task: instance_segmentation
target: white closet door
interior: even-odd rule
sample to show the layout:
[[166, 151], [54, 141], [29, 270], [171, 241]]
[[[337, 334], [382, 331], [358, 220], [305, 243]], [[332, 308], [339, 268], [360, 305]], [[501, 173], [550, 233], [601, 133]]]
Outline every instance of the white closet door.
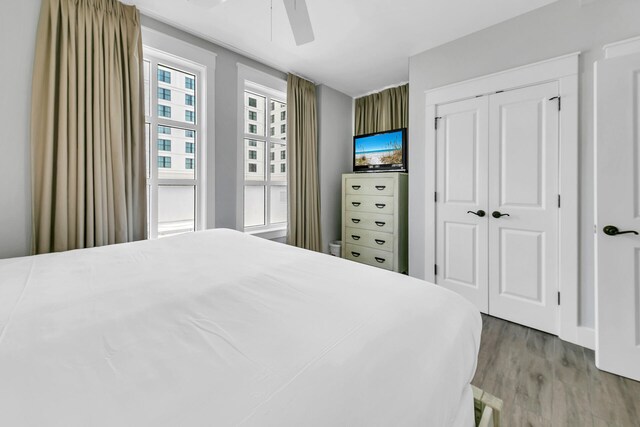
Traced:
[[596, 363], [599, 368], [640, 381], [640, 235], [636, 234], [640, 231], [640, 53], [604, 60], [597, 63], [597, 140], [596, 144], [597, 182], [597, 214], [596, 267]]
[[488, 97], [481, 97], [438, 107], [437, 153], [438, 157], [436, 219], [436, 261], [438, 268], [435, 282], [464, 296], [475, 304], [479, 310], [486, 313], [488, 309], [487, 267], [488, 269], [487, 244], [488, 218], [486, 214], [487, 209], [488, 125]]
[[489, 103], [489, 210], [489, 308], [492, 315], [557, 335], [558, 247], [558, 153], [559, 123], [558, 100], [553, 98], [559, 94], [556, 82], [491, 95]]

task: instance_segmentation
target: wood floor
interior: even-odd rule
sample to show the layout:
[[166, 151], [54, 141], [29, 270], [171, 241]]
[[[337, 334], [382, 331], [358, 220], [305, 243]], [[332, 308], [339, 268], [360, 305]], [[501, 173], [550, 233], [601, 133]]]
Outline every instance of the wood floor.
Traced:
[[595, 367], [594, 352], [563, 341], [554, 336], [495, 318], [483, 315], [483, 330], [477, 371], [473, 384], [504, 400], [503, 427], [534, 426], [583, 427], [626, 426], [640, 427], [640, 383], [601, 371]]

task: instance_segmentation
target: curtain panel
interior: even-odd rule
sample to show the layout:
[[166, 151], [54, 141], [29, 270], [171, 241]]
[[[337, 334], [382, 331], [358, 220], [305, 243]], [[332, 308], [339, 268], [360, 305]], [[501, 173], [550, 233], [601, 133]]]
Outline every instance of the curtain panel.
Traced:
[[355, 100], [355, 135], [361, 135], [395, 129], [408, 127], [408, 84], [387, 89]]
[[146, 238], [146, 167], [144, 125], [144, 94], [143, 55], [139, 14], [137, 9], [114, 0], [43, 0], [37, 36], [34, 66], [31, 120], [33, 253], [37, 254], [139, 240]]
[[288, 160], [288, 176], [289, 208], [287, 242], [291, 245], [316, 251], [322, 251], [320, 221], [320, 200], [318, 180], [317, 123], [316, 100], [316, 88], [313, 83], [296, 76], [289, 74], [287, 84], [287, 132]]

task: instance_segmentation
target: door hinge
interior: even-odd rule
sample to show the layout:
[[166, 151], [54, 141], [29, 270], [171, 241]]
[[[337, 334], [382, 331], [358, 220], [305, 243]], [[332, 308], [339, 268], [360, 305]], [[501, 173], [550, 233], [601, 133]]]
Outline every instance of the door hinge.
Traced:
[[437, 264], [434, 264], [434, 275], [438, 276], [436, 275], [438, 274], [437, 271], [438, 271]]
[[549, 99], [549, 101], [551, 101], [557, 99], [558, 101], [558, 111], [561, 111], [561, 96], [556, 96]]
[[557, 292], [557, 305], [560, 305], [561, 303], [561, 296], [560, 292]]
[[437, 130], [438, 128], [438, 121], [443, 117], [435, 117], [434, 122], [434, 129]]
[[437, 202], [437, 192], [434, 192], [434, 202]]
[[557, 198], [557, 205], [559, 209], [561, 206], [561, 195], [558, 195]]

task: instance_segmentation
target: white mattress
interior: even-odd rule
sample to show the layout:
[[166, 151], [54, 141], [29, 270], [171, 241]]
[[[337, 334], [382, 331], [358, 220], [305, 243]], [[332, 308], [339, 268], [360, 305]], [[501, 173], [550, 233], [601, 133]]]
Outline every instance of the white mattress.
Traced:
[[459, 296], [426, 282], [329, 256], [306, 251], [227, 230], [213, 230], [158, 240], [0, 261], [0, 426], [221, 426], [234, 425], [299, 426], [427, 426], [472, 425], [473, 416], [468, 384], [474, 374], [482, 324], [478, 311]]

